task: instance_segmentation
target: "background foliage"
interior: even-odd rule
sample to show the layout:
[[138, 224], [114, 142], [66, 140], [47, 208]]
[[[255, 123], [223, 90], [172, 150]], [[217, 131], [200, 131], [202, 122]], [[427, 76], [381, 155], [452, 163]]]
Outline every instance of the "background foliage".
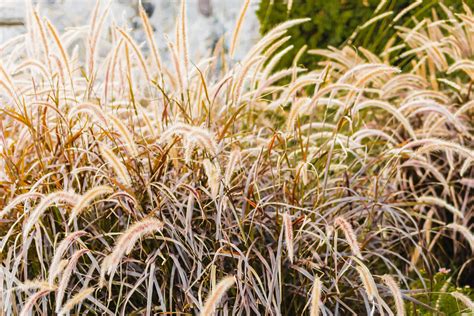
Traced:
[[[375, 53], [380, 53], [390, 39], [396, 38], [396, 31], [392, 24], [393, 18], [414, 1], [410, 0], [388, 0], [378, 13], [373, 13], [381, 1], [375, 0], [335, 0], [331, 1], [313, 0], [294, 0], [290, 12], [286, 0], [261, 0], [257, 15], [261, 23], [261, 33], [265, 34], [275, 26], [289, 19], [308, 17], [312, 20], [289, 30], [287, 34], [291, 36], [289, 44], [294, 45], [293, 49], [283, 57], [279, 64], [280, 68], [285, 68], [290, 66], [298, 50], [304, 45], [308, 45], [308, 49], [332, 46], [339, 47], [343, 44], [352, 44], [357, 47], [361, 46]], [[396, 24], [401, 25], [413, 25], [415, 20], [421, 21], [424, 17], [431, 17], [432, 9], [441, 3], [451, 8], [460, 9], [462, 2], [457, 0], [433, 0], [424, 2], [402, 17]], [[364, 29], [357, 32], [357, 36], [349, 43], [349, 40], [356, 30], [366, 22], [379, 14], [388, 11], [393, 11], [394, 13]], [[308, 68], [315, 68], [318, 60], [309, 55], [303, 55], [299, 62]], [[377, 36], [373, 36], [373, 32], [377, 32]]]
[[[422, 271], [424, 282], [431, 290], [431, 291], [414, 296], [423, 303], [431, 307], [435, 307], [438, 311], [447, 315], [464, 315], [461, 313], [466, 312], [465, 307], [457, 302], [456, 298], [453, 297], [451, 293], [455, 292], [459, 292], [471, 298], [474, 298], [474, 293], [469, 286], [457, 287], [453, 284], [452, 276], [451, 278], [448, 269], [447, 273], [439, 272], [429, 278], [425, 271]], [[407, 304], [407, 311], [408, 315], [433, 315], [433, 311], [423, 306], [412, 304]], [[411, 288], [414, 292], [417, 289], [423, 289], [424, 287], [420, 279], [411, 284]]]

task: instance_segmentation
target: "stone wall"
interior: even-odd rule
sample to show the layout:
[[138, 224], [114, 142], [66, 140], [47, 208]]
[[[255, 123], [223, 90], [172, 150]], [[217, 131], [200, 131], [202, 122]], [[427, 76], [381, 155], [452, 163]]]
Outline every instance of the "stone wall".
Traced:
[[[244, 0], [187, 0], [188, 28], [189, 47], [191, 56], [195, 57], [205, 54], [221, 36], [226, 35], [229, 40], [242, 6]], [[32, 0], [33, 5], [38, 5], [41, 14], [49, 18], [60, 31], [70, 27], [82, 26], [88, 23], [92, 11], [95, 5], [96, 0]], [[180, 9], [180, 0], [142, 0], [143, 5], [149, 14], [151, 22], [154, 28], [157, 41], [161, 48], [166, 49], [166, 44], [164, 40], [164, 34], [168, 34], [172, 39], [174, 35], [175, 19]], [[0, 44], [15, 36], [24, 32], [25, 28], [24, 24], [25, 0], [0, 0]], [[110, 15], [119, 24], [126, 24], [133, 29], [133, 33], [137, 41], [141, 42], [145, 39], [137, 13], [138, 0], [111, 0]], [[258, 0], [253, 0], [241, 31], [240, 42], [236, 55], [237, 59], [258, 39], [258, 21], [255, 15], [255, 11], [258, 4]], [[106, 7], [108, 0], [102, 0], [101, 4]]]

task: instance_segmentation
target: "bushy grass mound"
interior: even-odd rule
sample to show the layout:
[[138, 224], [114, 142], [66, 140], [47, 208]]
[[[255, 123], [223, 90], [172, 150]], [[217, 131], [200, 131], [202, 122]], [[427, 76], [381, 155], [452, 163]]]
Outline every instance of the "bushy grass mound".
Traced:
[[[96, 6], [89, 27], [71, 29], [60, 35], [51, 23], [29, 8], [27, 33], [1, 45], [0, 92], [1, 107], [0, 260], [0, 306], [3, 314], [185, 314], [290, 315], [405, 314], [416, 310], [431, 313], [447, 310], [437, 302], [450, 301], [449, 311], [468, 312], [473, 306], [470, 289], [456, 289], [472, 282], [474, 237], [472, 231], [474, 173], [472, 81], [474, 77], [474, 16], [467, 6], [458, 14], [441, 7], [449, 20], [425, 20], [412, 29], [397, 29], [406, 46], [407, 69], [403, 71], [364, 48], [320, 49], [307, 52], [324, 60], [314, 69], [299, 69], [297, 59], [289, 69], [274, 71], [279, 59], [284, 56], [288, 29], [306, 23], [305, 19], [287, 21], [267, 33], [239, 62], [232, 59], [246, 5], [228, 47], [221, 41], [209, 58], [197, 61], [188, 59], [185, 6], [183, 2], [174, 40], [168, 42], [169, 51], [166, 58], [157, 50], [145, 12], [140, 13], [147, 35], [147, 52], [127, 34], [127, 27], [108, 22], [106, 9]], [[438, 270], [448, 275], [446, 285], [439, 287]], [[284, 77], [289, 84], [278, 85]]]

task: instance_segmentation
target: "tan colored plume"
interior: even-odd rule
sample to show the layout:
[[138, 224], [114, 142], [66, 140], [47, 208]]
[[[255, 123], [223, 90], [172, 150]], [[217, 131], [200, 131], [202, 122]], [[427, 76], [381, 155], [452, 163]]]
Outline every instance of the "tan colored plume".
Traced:
[[203, 316], [213, 316], [217, 305], [227, 291], [233, 286], [236, 281], [234, 276], [229, 276], [220, 280], [219, 282], [208, 297], [204, 305], [200, 315]]

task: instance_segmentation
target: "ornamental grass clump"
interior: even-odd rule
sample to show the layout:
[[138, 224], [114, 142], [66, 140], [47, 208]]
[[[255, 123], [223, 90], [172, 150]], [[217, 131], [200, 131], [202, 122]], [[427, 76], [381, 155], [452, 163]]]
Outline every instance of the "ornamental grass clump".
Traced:
[[218, 43], [208, 58], [194, 61], [188, 51], [185, 1], [181, 7], [174, 38], [168, 37], [168, 52], [159, 50], [145, 11], [139, 10], [147, 43], [137, 43], [125, 25], [117, 25], [99, 0], [87, 28], [74, 28], [61, 33], [38, 12], [28, 5], [27, 32], [0, 45], [0, 310], [2, 315], [57, 314], [124, 314], [281, 315], [407, 314], [409, 310], [441, 311], [444, 307], [429, 299], [433, 293], [430, 281], [440, 268], [451, 267], [450, 282], [460, 289], [436, 295], [448, 297], [458, 312], [468, 312], [472, 307], [473, 295], [460, 287], [473, 284], [473, 257], [474, 101], [472, 94], [474, 17], [467, 4], [462, 12], [452, 12], [442, 5], [413, 29], [396, 28], [405, 48], [403, 71], [383, 57], [361, 47], [321, 48], [307, 47], [296, 55], [321, 56], [315, 69], [303, 69], [296, 59], [290, 68], [276, 71], [275, 66], [287, 51], [288, 29], [307, 22], [307, 18], [288, 21], [270, 31], [239, 61], [233, 59], [249, 2], [245, 0], [235, 31]]

